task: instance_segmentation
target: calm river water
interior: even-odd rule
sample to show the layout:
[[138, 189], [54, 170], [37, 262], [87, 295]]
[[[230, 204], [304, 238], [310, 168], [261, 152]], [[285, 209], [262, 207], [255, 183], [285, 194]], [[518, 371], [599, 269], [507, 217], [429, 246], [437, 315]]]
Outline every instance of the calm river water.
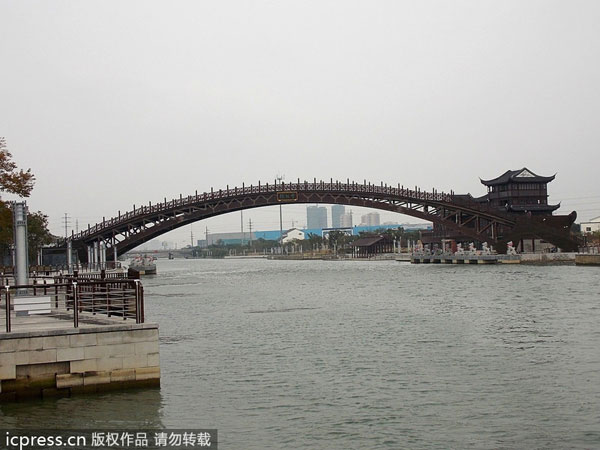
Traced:
[[597, 268], [577, 267], [412, 265], [394, 262], [352, 262], [238, 260], [159, 260], [159, 275], [145, 280], [147, 320], [160, 323], [162, 388], [0, 406], [0, 428], [36, 427], [49, 428], [218, 428], [220, 449], [380, 449], [600, 448], [600, 272]]

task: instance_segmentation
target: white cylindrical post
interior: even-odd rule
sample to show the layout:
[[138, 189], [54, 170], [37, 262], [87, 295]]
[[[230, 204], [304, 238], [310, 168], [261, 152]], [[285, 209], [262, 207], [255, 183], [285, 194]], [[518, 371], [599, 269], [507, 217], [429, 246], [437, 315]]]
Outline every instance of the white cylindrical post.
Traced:
[[15, 281], [17, 285], [27, 285], [29, 272], [28, 255], [27, 221], [27, 209], [26, 202], [13, 202], [13, 226], [15, 250]]

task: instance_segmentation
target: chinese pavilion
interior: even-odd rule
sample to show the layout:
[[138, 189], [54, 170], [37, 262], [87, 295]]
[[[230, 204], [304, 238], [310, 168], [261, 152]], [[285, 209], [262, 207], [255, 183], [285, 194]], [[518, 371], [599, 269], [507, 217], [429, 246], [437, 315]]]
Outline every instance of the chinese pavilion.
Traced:
[[559, 208], [561, 204], [553, 205], [548, 204], [547, 184], [555, 179], [555, 175], [549, 176], [540, 176], [535, 174], [526, 168], [519, 170], [509, 170], [498, 177], [490, 180], [480, 180], [488, 188], [488, 194], [473, 200], [486, 204], [491, 208], [504, 210], [509, 213], [519, 214], [530, 213], [533, 215], [552, 215], [552, 212]]
[[[570, 248], [574, 247], [574, 242], [569, 236], [569, 230], [576, 217], [576, 212], [563, 216], [557, 216], [552, 213], [559, 208], [561, 204], [548, 204], [548, 182], [554, 181], [555, 176], [540, 176], [525, 168], [518, 170], [509, 170], [494, 179], [486, 180], [480, 180], [487, 188], [488, 193], [480, 197], [474, 197], [469, 194], [454, 195], [454, 200], [483, 209], [494, 210], [513, 217], [516, 221], [516, 226], [510, 233], [505, 234], [502, 229], [498, 230], [500, 241], [497, 246], [502, 248], [506, 242], [511, 241], [518, 243], [521, 251], [527, 250], [535, 251], [536, 241], [540, 244], [551, 242], [557, 247]], [[456, 229], [451, 229], [442, 224], [434, 223], [432, 232], [422, 232], [422, 242], [429, 244], [439, 244], [442, 239], [451, 240], [458, 242], [468, 242], [473, 239]], [[531, 242], [526, 247], [525, 239]]]

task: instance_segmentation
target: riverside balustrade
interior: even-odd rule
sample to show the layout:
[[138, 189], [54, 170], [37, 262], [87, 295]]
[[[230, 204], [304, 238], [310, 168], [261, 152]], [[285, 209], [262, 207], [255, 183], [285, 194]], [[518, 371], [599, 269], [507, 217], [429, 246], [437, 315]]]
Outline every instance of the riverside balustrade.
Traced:
[[4, 331], [0, 325], [0, 332], [36, 331], [50, 329], [74, 328], [121, 323], [127, 321], [144, 322], [144, 302], [143, 287], [139, 280], [105, 279], [101, 280], [81, 279], [65, 277], [47, 278], [44, 283], [38, 283], [26, 285], [7, 285], [0, 287], [0, 323], [4, 324]]

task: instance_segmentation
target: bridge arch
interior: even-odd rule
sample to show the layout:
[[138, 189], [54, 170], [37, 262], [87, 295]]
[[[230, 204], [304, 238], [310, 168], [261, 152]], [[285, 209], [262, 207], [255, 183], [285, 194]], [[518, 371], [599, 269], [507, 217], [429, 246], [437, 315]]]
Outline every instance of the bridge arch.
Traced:
[[227, 213], [266, 206], [285, 204], [309, 204], [319, 203], [366, 207], [395, 212], [441, 224], [473, 239], [501, 245], [517, 224], [515, 218], [497, 211], [490, 210], [462, 196], [436, 191], [427, 192], [418, 188], [410, 189], [400, 186], [380, 184], [332, 181], [300, 181], [293, 183], [278, 182], [214, 190], [155, 204], [151, 203], [97, 224], [74, 235], [70, 239], [74, 248], [78, 250], [81, 261], [88, 261], [85, 248], [101, 243], [108, 249], [109, 260], [130, 250], [163, 234], [194, 222]]

